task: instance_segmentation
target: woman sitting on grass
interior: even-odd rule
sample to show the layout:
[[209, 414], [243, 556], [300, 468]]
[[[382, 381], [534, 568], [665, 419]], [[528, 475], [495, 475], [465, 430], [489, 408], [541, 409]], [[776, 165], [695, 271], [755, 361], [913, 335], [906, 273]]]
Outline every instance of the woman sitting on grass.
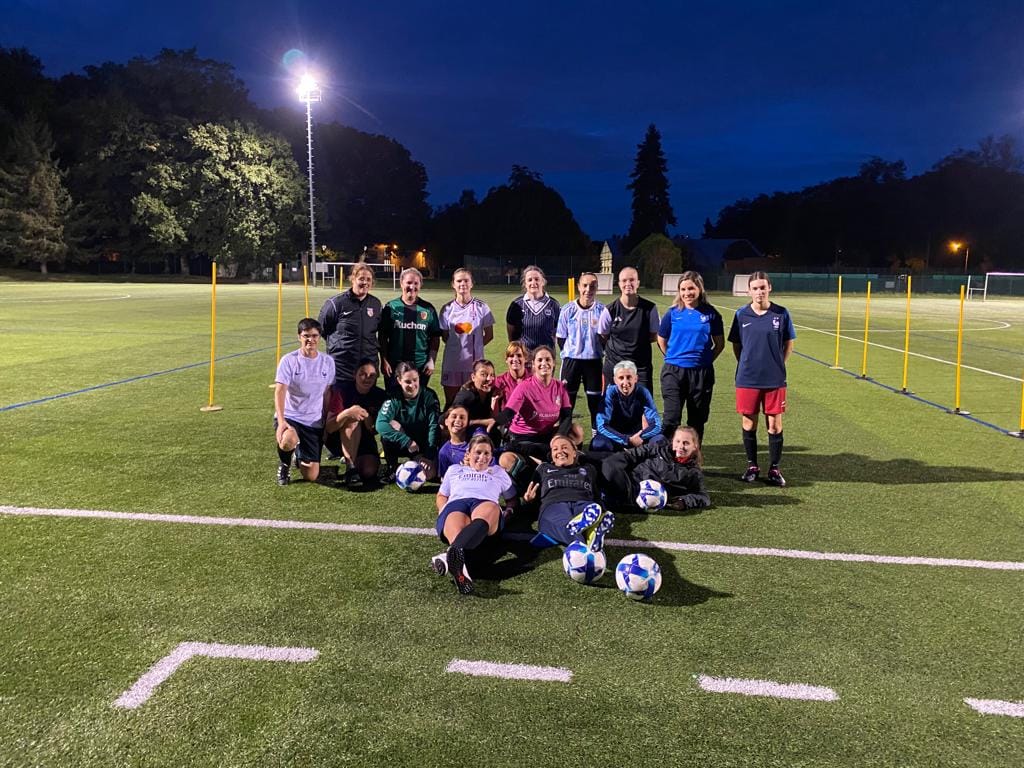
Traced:
[[696, 429], [689, 427], [678, 427], [673, 435], [671, 443], [666, 442], [652, 443], [613, 454], [602, 461], [601, 467], [608, 504], [621, 511], [635, 506], [635, 501], [641, 481], [649, 479], [660, 482], [668, 495], [667, 507], [678, 511], [710, 507], [710, 498], [706, 489], [702, 467], [703, 461]]
[[538, 535], [532, 540], [536, 546], [566, 545], [574, 541], [584, 541], [594, 552], [602, 549], [605, 534], [613, 528], [615, 516], [598, 505], [597, 510], [587, 509], [599, 501], [598, 485], [599, 473], [592, 465], [579, 463], [577, 448], [568, 437], [556, 436], [550, 441], [551, 462], [539, 465], [523, 497], [524, 501], [530, 502], [540, 496], [540, 511], [538, 521]]
[[467, 552], [477, 549], [487, 537], [497, 534], [504, 525], [505, 517], [500, 503], [502, 498], [510, 493], [513, 486], [512, 480], [504, 469], [492, 464], [494, 449], [491, 440], [485, 435], [477, 435], [470, 440], [463, 465], [453, 465], [445, 475], [436, 497], [438, 516], [435, 529], [442, 541], [450, 545], [446, 551], [432, 558], [432, 568], [440, 575], [449, 573], [460, 594], [467, 595], [473, 591], [473, 583], [466, 565]]
[[638, 369], [632, 361], [621, 361], [614, 366], [614, 383], [608, 386], [605, 393], [602, 410], [597, 413], [595, 433], [591, 443], [591, 449], [597, 451], [620, 451], [625, 449], [663, 440], [661, 419], [651, 393], [638, 381]]
[[419, 374], [416, 368], [407, 362], [401, 362], [395, 368], [396, 382], [400, 389], [400, 395], [387, 400], [378, 414], [375, 427], [380, 437], [388, 467], [388, 482], [392, 482], [400, 459], [407, 456], [421, 464], [428, 480], [436, 477], [436, 471], [439, 437], [440, 406], [437, 396], [431, 389], [421, 388]]
[[459, 389], [453, 400], [453, 405], [463, 407], [468, 411], [470, 432], [482, 431], [495, 439], [496, 435], [491, 433], [495, 430], [495, 420], [492, 406], [494, 394], [495, 371], [493, 363], [488, 360], [475, 360], [469, 382]]

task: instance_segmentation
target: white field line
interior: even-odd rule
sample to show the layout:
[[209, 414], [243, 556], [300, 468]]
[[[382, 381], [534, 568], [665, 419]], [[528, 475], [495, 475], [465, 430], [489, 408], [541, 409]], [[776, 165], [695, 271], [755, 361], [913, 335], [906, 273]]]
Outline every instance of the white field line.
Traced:
[[[932, 557], [880, 555], [857, 553], [827, 552], [789, 549], [661, 541], [606, 539], [606, 543], [615, 547], [696, 552], [714, 554], [772, 557], [826, 561], [938, 567], [956, 567], [991, 570], [1024, 571], [1024, 562]], [[0, 505], [0, 514], [15, 516], [41, 516], [205, 525], [310, 530], [337, 532], [436, 536], [436, 531], [431, 528], [330, 523], [250, 518], [214, 517], [145, 513], [132, 513], [96, 510], [37, 508]]]
[[[8, 304], [20, 303], [31, 304], [60, 303], [67, 303], [68, 299], [64, 298], [60, 299], [36, 299], [28, 297], [22, 298], [5, 298], [3, 303]], [[106, 297], [83, 298], [75, 299], [74, 303], [110, 301], [123, 300], [132, 298], [131, 294], [125, 294]]]
[[319, 654], [317, 650], [309, 648], [287, 647], [274, 647], [255, 645], [228, 645], [216, 643], [182, 642], [171, 653], [161, 659], [139, 678], [131, 688], [126, 691], [114, 702], [113, 706], [126, 709], [138, 708], [150, 698], [158, 686], [172, 675], [183, 663], [196, 656], [264, 661], [303, 662], [311, 661], [317, 658]]
[[559, 667], [537, 666], [521, 664], [506, 664], [483, 661], [473, 661], [458, 659], [454, 659], [447, 665], [446, 672], [463, 674], [473, 676], [495, 677], [504, 679], [531, 680], [568, 683], [572, 680], [573, 674], [569, 669]]
[[819, 701], [837, 701], [839, 697], [835, 690], [828, 687], [794, 683], [782, 683], [766, 680], [714, 677], [701, 674], [697, 679], [699, 686], [706, 691], [720, 693], [734, 693], [750, 696]]
[[[972, 366], [961, 364], [962, 369], [970, 370], [976, 372], [1001, 378], [1019, 383], [1024, 381], [1022, 378]], [[911, 351], [908, 356], [920, 358], [946, 365], [956, 367], [956, 362]], [[801, 325], [795, 325], [795, 327], [829, 336], [836, 337], [836, 332]], [[873, 342], [869, 342], [869, 346], [875, 347], [903, 354], [903, 349]], [[839, 338], [863, 344], [863, 337], [859, 338], [840, 334]]]
[[1024, 701], [1008, 701], [988, 699], [965, 698], [964, 702], [973, 709], [982, 714], [1007, 716], [1020, 718], [1024, 718]]

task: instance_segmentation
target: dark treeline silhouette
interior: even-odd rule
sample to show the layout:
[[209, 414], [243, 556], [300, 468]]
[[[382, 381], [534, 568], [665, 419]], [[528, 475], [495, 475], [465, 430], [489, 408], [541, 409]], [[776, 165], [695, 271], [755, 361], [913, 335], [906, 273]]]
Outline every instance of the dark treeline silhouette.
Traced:
[[866, 268], [924, 271], [963, 271], [965, 250], [952, 251], [950, 241], [965, 243], [970, 249], [969, 272], [1024, 270], [1024, 162], [1011, 137], [983, 139], [976, 150], [956, 150], [922, 174], [907, 178], [905, 163], [874, 158], [863, 164], [856, 176], [840, 178], [793, 192], [777, 192], [739, 201], [721, 210], [715, 223], [706, 222], [704, 237], [749, 239], [765, 253], [778, 258], [778, 268], [844, 270]]

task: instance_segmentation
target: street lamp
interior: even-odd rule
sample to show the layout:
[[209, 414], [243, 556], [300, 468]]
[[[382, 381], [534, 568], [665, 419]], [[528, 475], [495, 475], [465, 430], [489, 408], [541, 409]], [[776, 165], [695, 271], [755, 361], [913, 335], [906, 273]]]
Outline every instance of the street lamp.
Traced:
[[948, 244], [953, 253], [958, 253], [961, 248], [964, 248], [965, 253], [964, 264], [964, 274], [967, 274], [969, 255], [969, 243], [967, 243], [956, 241], [952, 241]]
[[302, 76], [297, 91], [300, 100], [306, 103], [308, 166], [309, 211], [310, 227], [310, 250], [312, 281], [315, 288], [316, 282], [316, 248], [314, 202], [313, 167], [312, 128], [311, 103], [321, 101], [321, 91], [314, 77], [307, 72]]

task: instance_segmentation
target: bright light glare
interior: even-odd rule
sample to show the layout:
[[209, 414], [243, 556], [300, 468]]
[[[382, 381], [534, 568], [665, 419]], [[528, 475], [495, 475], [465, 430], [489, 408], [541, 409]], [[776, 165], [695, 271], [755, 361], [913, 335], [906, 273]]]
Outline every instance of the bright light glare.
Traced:
[[301, 77], [297, 92], [300, 97], [304, 98], [309, 94], [317, 89], [318, 85], [316, 79], [308, 73], [306, 73]]
[[963, 244], [957, 241], [951, 241], [949, 244], [950, 249], [955, 253], [961, 248]]

